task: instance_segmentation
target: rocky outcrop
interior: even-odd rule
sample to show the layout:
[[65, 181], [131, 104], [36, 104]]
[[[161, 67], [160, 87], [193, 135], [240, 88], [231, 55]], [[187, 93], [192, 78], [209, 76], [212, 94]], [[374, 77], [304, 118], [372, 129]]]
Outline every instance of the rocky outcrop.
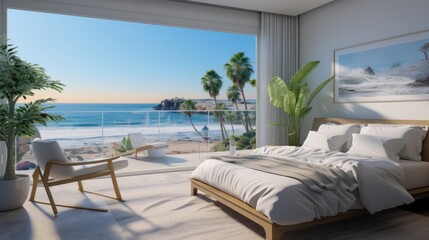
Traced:
[[375, 75], [375, 74], [372, 68], [371, 67], [367, 67], [365, 70], [365, 72], [367, 75], [371, 75], [371, 76]]
[[417, 80], [413, 83], [408, 84], [409, 86], [413, 86], [417, 87], [422, 86], [426, 87], [429, 86], [429, 77], [425, 79], [419, 79]]
[[[180, 106], [185, 100], [184, 98], [174, 97], [176, 98], [162, 100], [161, 103], [152, 108], [155, 110], [179, 110]], [[213, 99], [192, 99], [195, 104], [196, 108], [196, 110], [207, 111], [213, 110], [215, 106], [214, 101]], [[236, 107], [230, 101], [226, 100], [218, 100], [218, 103], [222, 103], [225, 104], [226, 108], [232, 110], [236, 110]], [[256, 103], [254, 102], [248, 102], [248, 109], [255, 109]], [[244, 102], [241, 102], [238, 104], [240, 109], [244, 109]], [[207, 113], [201, 112], [202, 113], [206, 114]]]
[[184, 100], [186, 99], [182, 98], [175, 97], [175, 98], [170, 99], [166, 99], [162, 101], [161, 102], [161, 103], [154, 107], [152, 108], [155, 110], [179, 110], [180, 105], [184, 102]]

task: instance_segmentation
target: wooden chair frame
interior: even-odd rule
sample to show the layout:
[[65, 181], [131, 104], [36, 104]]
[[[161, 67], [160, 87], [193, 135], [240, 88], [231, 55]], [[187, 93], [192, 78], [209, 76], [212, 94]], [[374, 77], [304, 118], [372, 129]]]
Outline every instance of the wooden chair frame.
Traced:
[[[366, 209], [351, 210], [345, 213], [340, 213], [334, 216], [326, 217], [308, 222], [292, 225], [279, 225], [271, 221], [268, 217], [254, 209], [253, 207], [239, 199], [210, 185], [195, 179], [191, 179], [191, 195], [195, 196], [199, 190], [237, 212], [252, 221], [263, 227], [266, 240], [280, 240], [282, 236], [285, 232], [299, 229], [321, 224], [345, 219], [368, 214]], [[373, 123], [386, 124], [405, 124], [425, 126], [429, 126], [429, 121], [425, 120], [378, 120], [358, 119], [336, 118], [315, 118], [313, 124], [312, 129], [317, 130], [320, 124], [328, 122], [342, 124], [354, 123], [363, 124]], [[429, 197], [429, 186], [410, 190], [407, 191], [416, 199]], [[422, 161], [429, 161], [429, 133], [423, 142], [422, 151]]]
[[[78, 187], [81, 192], [87, 192], [84, 191], [82, 181], [85, 180], [105, 176], [110, 176], [112, 181], [117, 200], [122, 201], [122, 199], [116, 177], [113, 165], [113, 160], [118, 159], [119, 156], [114, 157], [106, 158], [90, 161], [71, 162], [51, 161], [47, 162], [44, 173], [38, 165], [33, 173], [33, 181], [32, 190], [30, 196], [29, 201], [34, 202], [51, 205], [53, 211], [55, 215], [58, 214], [57, 206], [64, 207], [89, 210], [96, 211], [100, 211], [107, 212], [107, 209], [98, 208], [94, 208], [79, 206], [73, 206], [58, 204], [56, 204], [54, 200], [51, 192], [50, 187], [69, 183], [74, 182], [78, 182]], [[70, 167], [82, 165], [88, 165], [97, 164], [99, 163], [107, 163], [107, 170], [97, 172], [71, 178], [60, 180], [50, 179], [50, 175], [52, 166], [56, 165], [63, 166], [70, 166]], [[37, 201], [35, 199], [35, 195], [37, 190], [37, 186], [40, 181], [42, 182], [49, 200], [49, 203]], [[87, 193], [93, 193], [92, 191]], [[97, 194], [103, 196], [105, 195], [99, 194]]]
[[152, 149], [156, 146], [148, 144], [143, 146], [142, 146], [135, 149], [134, 148], [135, 154], [135, 159], [137, 159], [137, 156], [138, 152], [144, 151], [147, 150]]

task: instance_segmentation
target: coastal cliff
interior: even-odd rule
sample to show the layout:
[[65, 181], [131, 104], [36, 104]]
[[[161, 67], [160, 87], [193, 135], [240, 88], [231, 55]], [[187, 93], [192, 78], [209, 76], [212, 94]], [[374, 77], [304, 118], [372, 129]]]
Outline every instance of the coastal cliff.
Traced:
[[[176, 98], [166, 99], [162, 100], [159, 104], [152, 108], [155, 110], [179, 110], [180, 105], [184, 102], [185, 98], [174, 97]], [[197, 110], [213, 110], [214, 108], [214, 103], [213, 99], [192, 99], [195, 103]], [[235, 107], [230, 101], [226, 100], [218, 100], [218, 103], [224, 103], [227, 108], [227, 109], [231, 109], [235, 110]], [[248, 105], [249, 109], [255, 109], [255, 102], [251, 101], [248, 101]], [[244, 107], [243, 102], [239, 102], [238, 105], [240, 109], [240, 110], [245, 108]]]
[[154, 107], [152, 108], [155, 110], [179, 110], [180, 104], [184, 102], [184, 100], [186, 99], [182, 98], [174, 97], [176, 98], [169, 99], [165, 99], [161, 101], [161, 103]]

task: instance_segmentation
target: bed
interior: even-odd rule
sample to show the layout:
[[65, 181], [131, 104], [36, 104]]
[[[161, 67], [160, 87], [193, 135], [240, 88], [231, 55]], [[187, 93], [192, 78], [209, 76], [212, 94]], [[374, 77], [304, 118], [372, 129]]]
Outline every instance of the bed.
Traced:
[[[267, 240], [279, 240], [284, 232], [319, 224], [330, 222], [361, 215], [369, 213], [365, 208], [357, 207], [342, 213], [339, 213], [334, 216], [321, 217], [320, 219], [310, 220], [305, 222], [294, 224], [289, 224], [285, 225], [276, 223], [260, 211], [257, 211], [252, 205], [245, 202], [234, 196], [213, 186], [215, 184], [208, 184], [203, 181], [191, 178], [191, 194], [196, 195], [199, 190], [241, 214], [264, 228]], [[404, 179], [403, 185], [408, 193], [416, 199], [425, 197], [429, 197], [429, 142], [427, 135], [422, 144], [422, 152], [421, 150], [422, 162], [402, 161], [398, 162], [403, 171]], [[325, 123], [348, 124], [352, 123], [363, 124], [403, 124], [423, 126], [429, 126], [429, 121], [421, 120], [379, 120], [357, 119], [331, 118], [316, 118], [313, 123], [312, 130], [317, 130], [321, 124]]]

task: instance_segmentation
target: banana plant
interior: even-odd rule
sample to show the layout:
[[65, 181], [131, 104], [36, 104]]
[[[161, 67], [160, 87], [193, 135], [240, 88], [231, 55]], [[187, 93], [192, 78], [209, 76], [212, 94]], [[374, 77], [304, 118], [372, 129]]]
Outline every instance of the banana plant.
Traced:
[[271, 126], [283, 126], [287, 127], [288, 135], [288, 144], [292, 146], [297, 146], [299, 143], [299, 135], [303, 119], [312, 111], [311, 103], [319, 92], [330, 82], [335, 78], [333, 76], [322, 82], [321, 82], [311, 94], [308, 85], [305, 81], [310, 74], [315, 70], [321, 61], [311, 61], [298, 70], [292, 77], [289, 82], [289, 86], [279, 77], [277, 76], [271, 79], [268, 86], [268, 90], [270, 101], [273, 106], [284, 110], [287, 117], [285, 122], [272, 123]]

